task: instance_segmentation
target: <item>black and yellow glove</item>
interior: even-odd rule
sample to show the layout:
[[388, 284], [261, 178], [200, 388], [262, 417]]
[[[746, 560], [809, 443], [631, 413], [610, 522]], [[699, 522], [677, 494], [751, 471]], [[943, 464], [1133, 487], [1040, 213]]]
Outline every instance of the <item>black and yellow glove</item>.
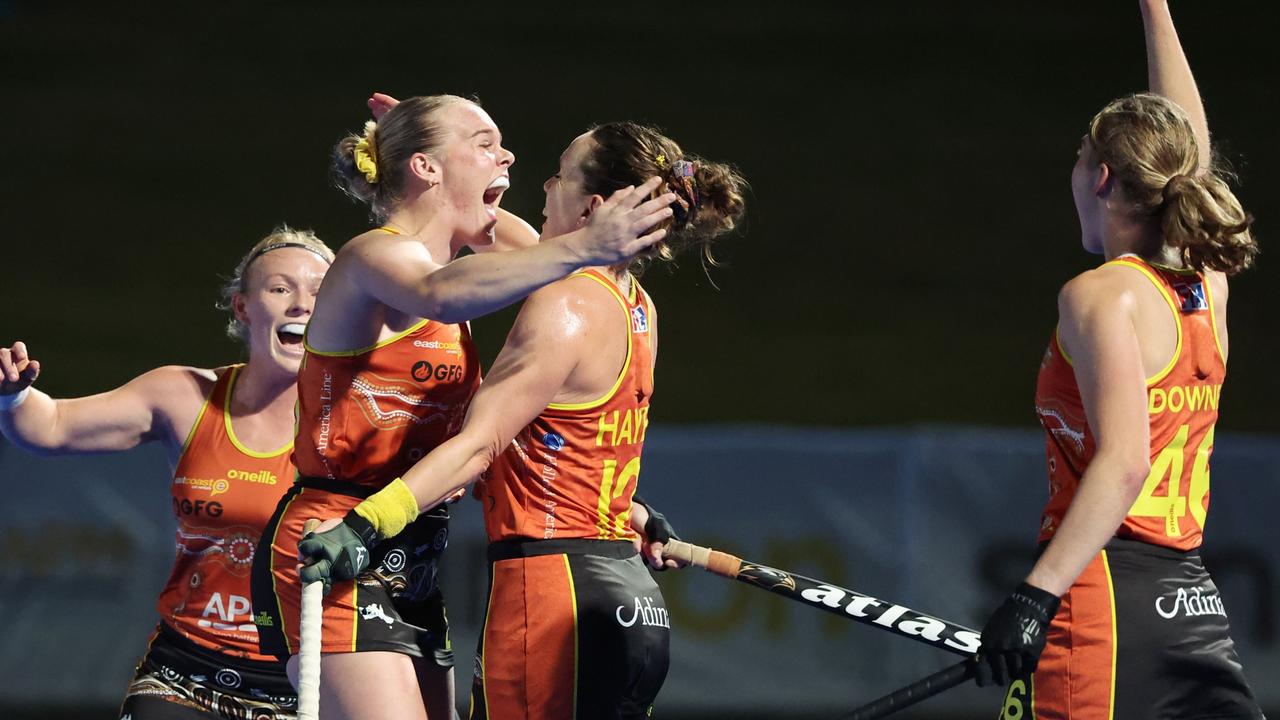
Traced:
[[298, 543], [298, 553], [303, 562], [299, 577], [305, 583], [320, 581], [324, 583], [324, 592], [328, 594], [333, 581], [351, 580], [369, 567], [372, 550], [381, 542], [398, 534], [418, 516], [418, 506], [413, 494], [399, 477], [385, 487], [361, 502], [347, 514], [339, 524], [325, 531], [308, 533]]

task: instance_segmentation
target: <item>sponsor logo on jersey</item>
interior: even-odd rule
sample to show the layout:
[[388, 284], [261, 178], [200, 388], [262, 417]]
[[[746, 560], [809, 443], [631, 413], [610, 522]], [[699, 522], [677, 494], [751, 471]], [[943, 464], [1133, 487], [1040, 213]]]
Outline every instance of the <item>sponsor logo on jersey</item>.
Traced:
[[464, 367], [459, 364], [450, 364], [440, 363], [435, 365], [423, 359], [414, 363], [411, 368], [410, 373], [415, 380], [422, 382], [433, 380], [437, 382], [459, 382], [463, 379]]
[[225, 631], [235, 631], [256, 633], [256, 622], [241, 623], [236, 621], [236, 617], [252, 618], [251, 612], [252, 608], [250, 601], [242, 596], [231, 594], [227, 595], [225, 600], [221, 593], [215, 592], [207, 602], [202, 612], [202, 618], [197, 624], [202, 627]]
[[552, 451], [559, 451], [564, 448], [565, 442], [564, 437], [558, 433], [554, 432], [549, 432], [543, 435], [542, 440], [543, 445]]
[[231, 480], [236, 480], [243, 481], [255, 484], [276, 485], [279, 479], [277, 475], [268, 470], [262, 470], [253, 472], [249, 471], [234, 469], [227, 471], [227, 478]]
[[1158, 615], [1167, 620], [1180, 615], [1184, 617], [1193, 617], [1207, 615], [1217, 615], [1226, 616], [1225, 608], [1220, 597], [1217, 593], [1207, 594], [1200, 588], [1196, 588], [1189, 592], [1184, 588], [1179, 588], [1170, 600], [1166, 594], [1155, 599], [1155, 609]]
[[173, 506], [175, 514], [187, 516], [194, 516], [205, 515], [211, 517], [218, 517], [222, 515], [223, 507], [220, 502], [214, 501], [197, 500], [193, 501], [187, 498], [173, 498]]
[[209, 492], [212, 497], [223, 493], [229, 489], [230, 485], [229, 481], [224, 478], [191, 478], [183, 476], [174, 477], [173, 485], [178, 486], [183, 486], [198, 491]]
[[1203, 282], [1197, 280], [1189, 283], [1176, 283], [1172, 286], [1179, 299], [1183, 313], [1187, 313], [1208, 310], [1209, 306]]
[[275, 627], [274, 618], [267, 612], [263, 611], [258, 613], [254, 618], [254, 625], [262, 627]]
[[460, 354], [462, 346], [460, 342], [443, 342], [436, 340], [414, 340], [412, 344], [415, 347], [425, 349], [437, 349], [444, 350], [453, 354]]
[[[669, 614], [665, 608], [659, 605], [655, 606], [651, 597], [640, 598], [635, 596], [633, 605], [630, 609], [623, 605], [619, 605], [615, 611], [616, 620], [623, 628], [630, 628], [638, 622], [643, 626], [670, 628]], [[631, 610], [629, 619], [624, 617], [627, 610]]]
[[634, 333], [647, 333], [649, 330], [649, 326], [646, 312], [644, 306], [636, 306], [630, 310], [632, 325], [632, 329]]

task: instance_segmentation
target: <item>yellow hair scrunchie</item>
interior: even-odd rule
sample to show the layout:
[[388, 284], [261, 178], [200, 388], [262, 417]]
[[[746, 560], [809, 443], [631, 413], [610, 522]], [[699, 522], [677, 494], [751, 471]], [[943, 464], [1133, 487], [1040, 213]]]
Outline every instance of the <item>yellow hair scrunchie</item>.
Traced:
[[357, 141], [353, 151], [355, 167], [362, 172], [367, 182], [375, 185], [378, 181], [378, 171], [376, 159], [377, 150], [374, 138], [374, 133], [377, 127], [376, 122], [369, 121], [365, 124], [363, 137]]

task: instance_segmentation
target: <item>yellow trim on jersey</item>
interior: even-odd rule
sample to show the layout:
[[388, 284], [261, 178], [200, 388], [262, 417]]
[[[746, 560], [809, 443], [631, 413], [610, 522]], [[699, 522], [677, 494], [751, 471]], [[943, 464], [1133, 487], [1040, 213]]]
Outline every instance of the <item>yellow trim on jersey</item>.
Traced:
[[1072, 358], [1067, 352], [1064, 345], [1062, 344], [1060, 336], [1060, 325], [1055, 326], [1054, 341], [1056, 344], [1059, 352], [1069, 366], [1074, 367], [1074, 363]]
[[1213, 333], [1216, 348], [1225, 367], [1227, 360], [1226, 354], [1220, 340], [1213, 301], [1213, 296], [1210, 282], [1208, 276], [1202, 275], [1201, 281], [1205, 291], [1206, 301], [1209, 309], [1210, 323]]
[[1180, 310], [1161, 281], [1145, 264], [1142, 260], [1134, 256], [1122, 256], [1105, 264], [1128, 267], [1139, 271], [1154, 285], [1169, 307], [1172, 313], [1177, 334], [1177, 340], [1175, 350], [1171, 358], [1163, 369], [1154, 375], [1147, 378], [1146, 383], [1149, 386], [1156, 384], [1170, 373], [1180, 358], [1183, 345], [1183, 334]]
[[1113, 581], [1106, 550], [1102, 549], [1101, 556], [1105, 575], [1107, 580], [1108, 596], [1110, 603], [1111, 645], [1112, 649], [1111, 658], [1109, 698], [1107, 720], [1114, 720], [1116, 682], [1117, 644], [1117, 616]]
[[[207, 394], [198, 414], [187, 435], [184, 441], [176, 464], [175, 469], [180, 466], [202, 420], [210, 403], [218, 382], [222, 376], [217, 376], [213, 385]], [[239, 365], [235, 365], [227, 368], [226, 372], [230, 372], [235, 368], [241, 367]]]
[[576, 719], [579, 678], [579, 634], [578, 607], [572, 570], [569, 560], [569, 555], [563, 555], [570, 596], [573, 610], [574, 641], [573, 645], [574, 651], [574, 677], [572, 703], [573, 713], [571, 717]]
[[[633, 347], [631, 324], [630, 307], [617, 288], [602, 278], [588, 272], [578, 272], [570, 277], [586, 277], [607, 288], [622, 307], [626, 325], [627, 349], [625, 362], [619, 374], [612, 387], [602, 396], [594, 400], [577, 403], [549, 403], [547, 408], [557, 410], [586, 410], [601, 406], [614, 397], [629, 372], [632, 359]], [[635, 285], [633, 281], [633, 290]]]
[[[292, 655], [297, 652], [292, 646], [287, 628], [287, 619], [282, 606], [276, 580], [276, 574], [273, 569], [270, 573], [272, 589], [272, 595], [275, 600], [277, 616], [280, 620], [280, 631], [288, 652]], [[273, 554], [276, 543], [284, 518], [293, 502], [306, 492], [306, 488], [300, 488], [299, 492], [287, 501], [284, 509], [279, 511], [273, 527], [270, 542], [266, 547]], [[274, 558], [268, 558], [268, 566], [272, 564]], [[301, 612], [299, 618], [299, 629], [301, 625]]]
[[641, 287], [633, 276], [632, 283], [634, 288], [638, 288], [642, 297], [648, 321], [648, 329], [646, 333], [649, 339], [651, 354], [649, 366], [649, 379], [652, 387], [654, 384], [654, 376], [656, 369], [656, 357], [653, 356], [652, 349], [656, 346], [654, 338], [654, 334], [656, 331], [656, 314], [651, 296]]
[[374, 229], [379, 230], [395, 235], [402, 236], [403, 234], [402, 232], [396, 229], [384, 225]]
[[307, 351], [315, 355], [329, 357], [355, 357], [389, 345], [420, 329], [432, 321], [429, 319], [423, 319], [409, 328], [388, 338], [361, 348], [349, 350], [325, 351], [317, 350], [308, 343], [307, 334], [304, 333], [304, 346]]
[[282, 448], [268, 452], [260, 452], [249, 449], [241, 443], [234, 431], [230, 409], [232, 392], [239, 373], [243, 365], [232, 366], [225, 393], [223, 411], [223, 420], [226, 434], [234, 446], [242, 453], [250, 457], [260, 459], [267, 459], [279, 456], [291, 450], [294, 443], [291, 438]]

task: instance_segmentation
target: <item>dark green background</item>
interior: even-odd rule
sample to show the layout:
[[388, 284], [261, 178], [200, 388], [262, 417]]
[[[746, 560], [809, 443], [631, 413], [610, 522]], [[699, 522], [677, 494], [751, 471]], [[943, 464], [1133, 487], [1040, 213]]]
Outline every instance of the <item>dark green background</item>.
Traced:
[[[403, 96], [444, 91], [480, 95], [519, 158], [504, 206], [540, 222], [541, 185], [565, 144], [591, 122], [633, 118], [662, 125], [690, 151], [738, 164], [751, 183], [749, 232], [724, 243], [715, 290], [692, 258], [674, 272], [656, 268], [645, 279], [663, 312], [656, 421], [751, 421], [844, 425], [933, 422], [1030, 424], [1034, 375], [1055, 318], [1055, 291], [1066, 279], [1098, 262], [1082, 252], [1067, 180], [1079, 139], [1091, 114], [1114, 96], [1145, 87], [1144, 51], [1136, 1], [1022, 2], [674, 3], [170, 3], [147, 10], [106, 3], [0, 3], [0, 201], [3, 205], [0, 342], [25, 339], [46, 368], [39, 384], [57, 396], [110, 388], [159, 363], [217, 365], [239, 357], [213, 305], [219, 280], [253, 242], [280, 221], [314, 229], [335, 246], [366, 227], [366, 215], [327, 184], [330, 144], [366, 119], [363, 100], [375, 88]], [[1232, 287], [1232, 360], [1223, 426], [1270, 432], [1279, 392], [1270, 366], [1280, 344], [1272, 328], [1280, 266], [1269, 249], [1278, 190], [1276, 10], [1267, 3], [1182, 0], [1174, 8], [1217, 135], [1242, 172], [1244, 203], [1258, 216], [1263, 260]], [[492, 358], [510, 322], [510, 312], [476, 323], [486, 356]]]

